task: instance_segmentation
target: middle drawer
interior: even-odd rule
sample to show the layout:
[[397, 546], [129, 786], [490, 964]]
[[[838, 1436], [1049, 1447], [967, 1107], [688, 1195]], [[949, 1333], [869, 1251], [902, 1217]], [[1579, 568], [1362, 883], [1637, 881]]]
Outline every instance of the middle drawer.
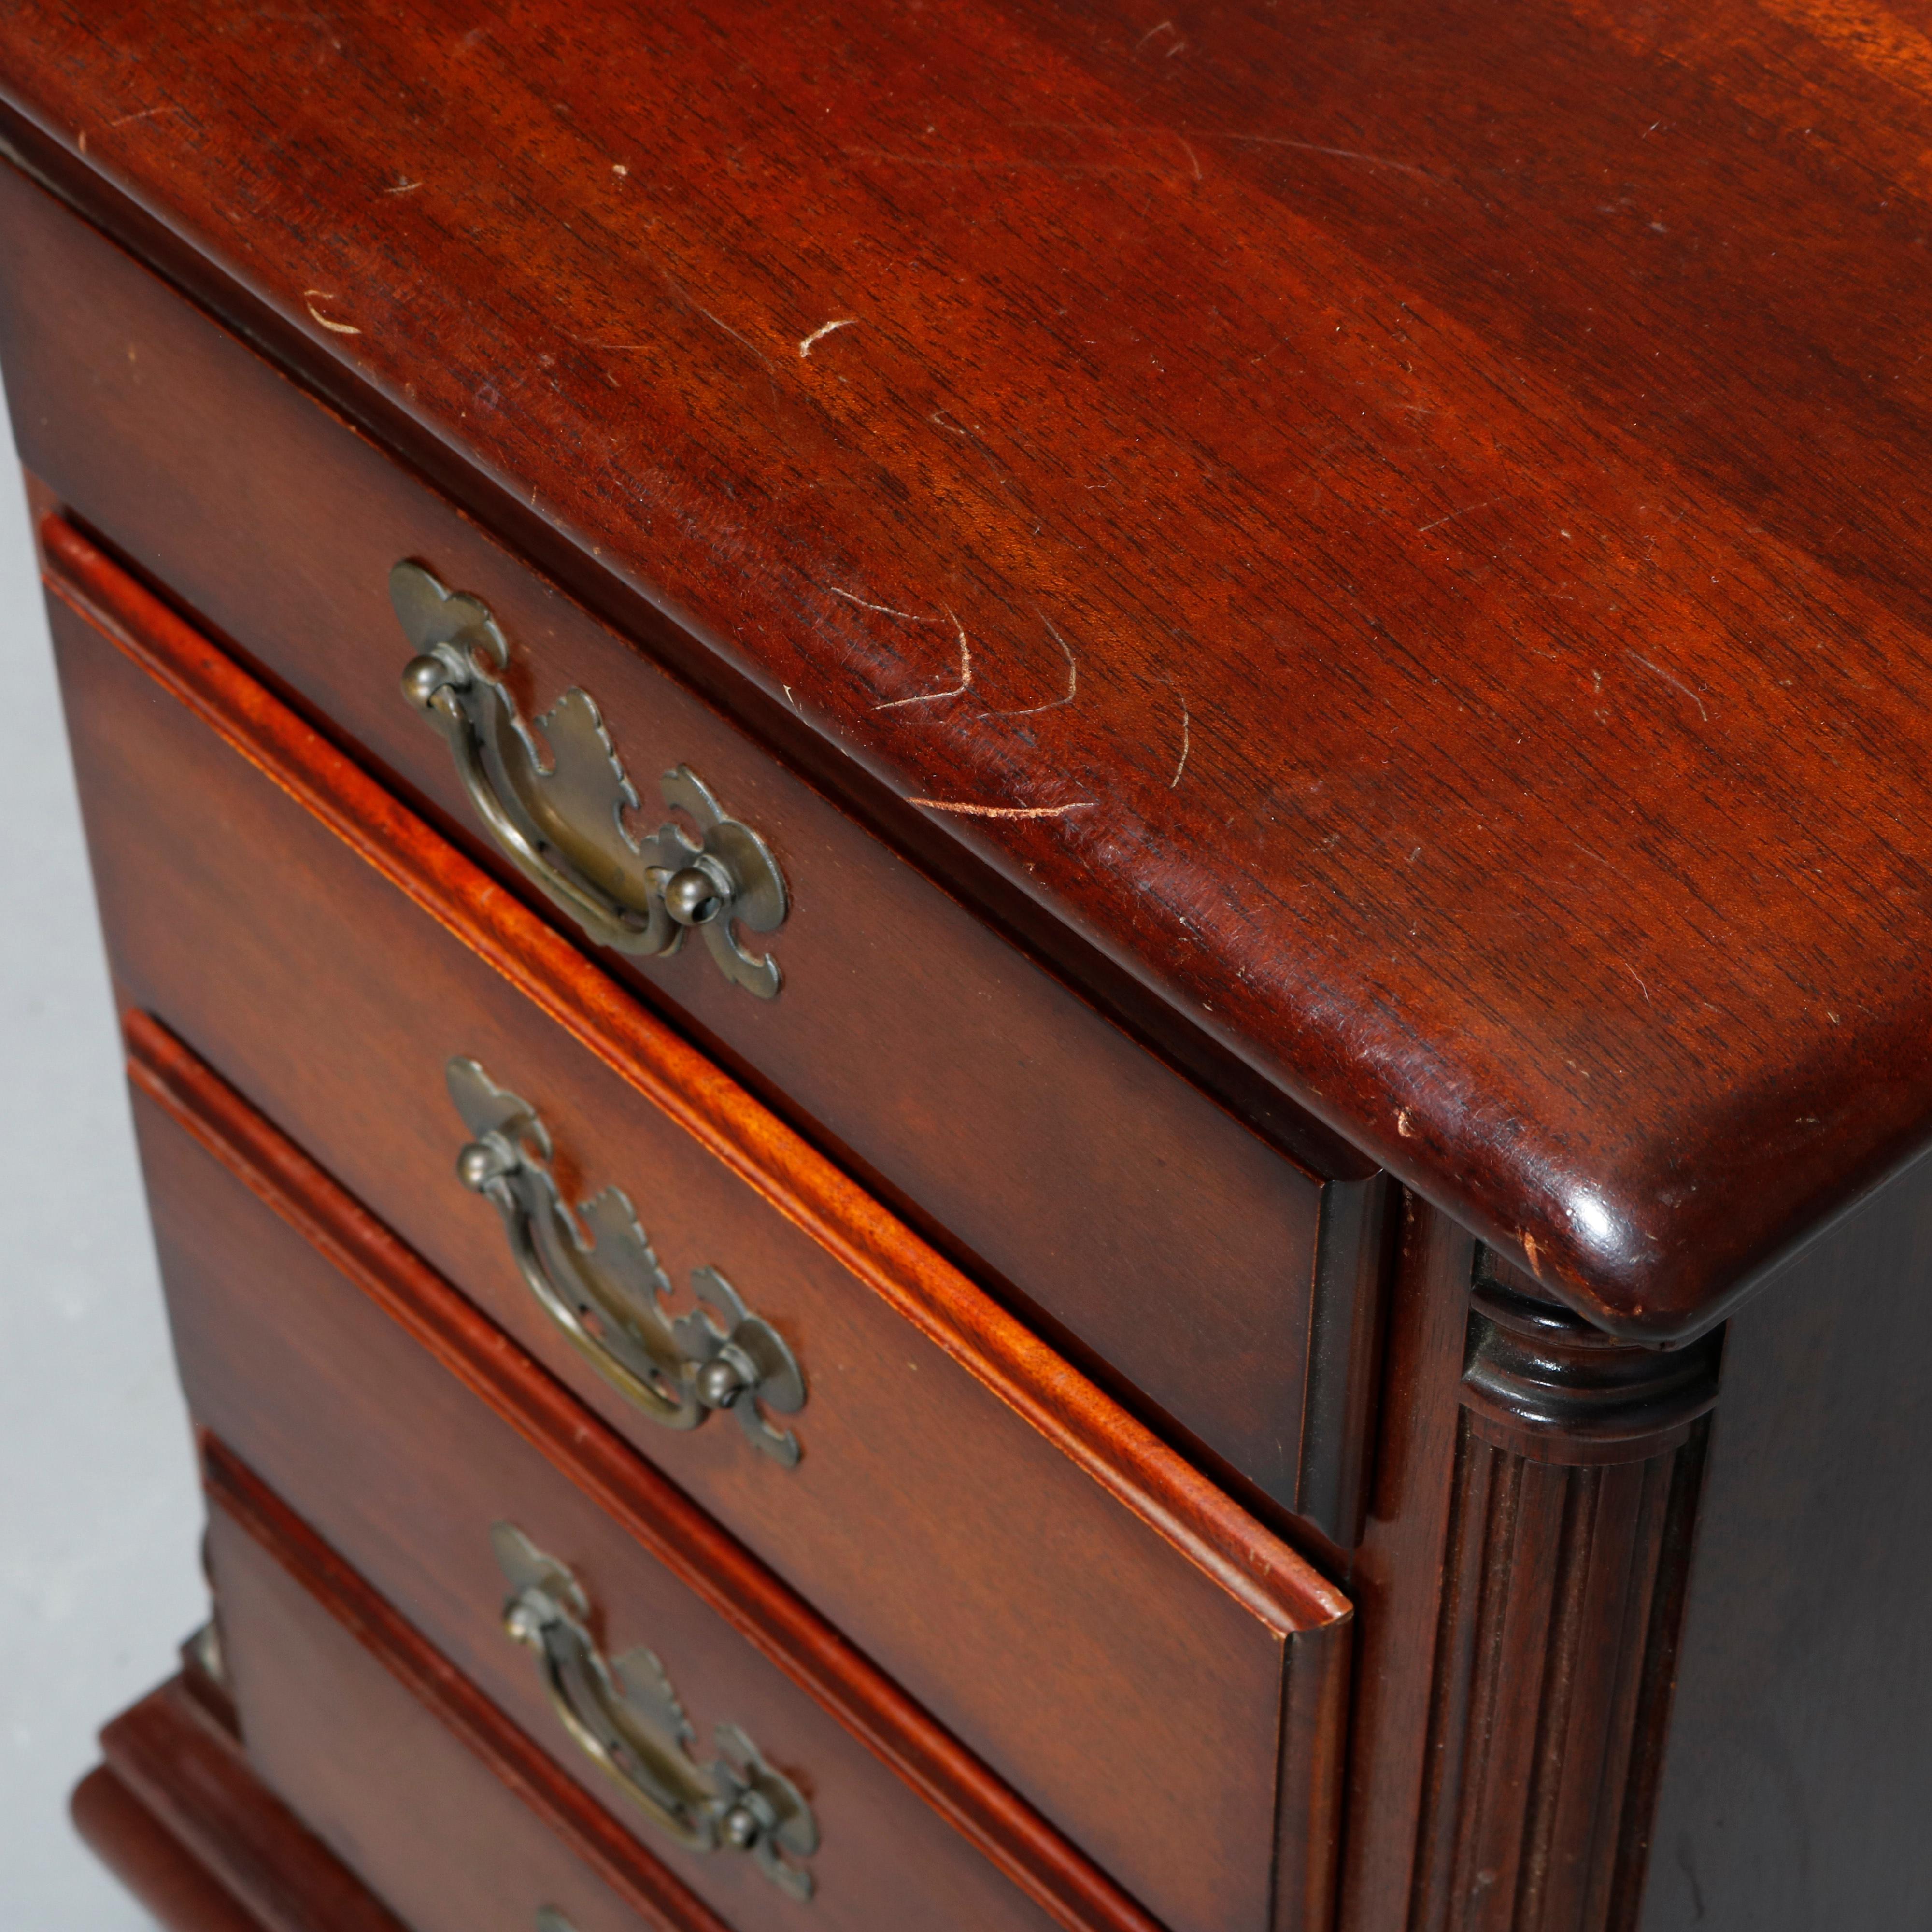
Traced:
[[[1275, 1909], [1277, 1833], [1298, 1846], [1332, 1795], [1334, 1695], [1342, 1672], [1346, 1603], [1294, 1555], [840, 1178], [145, 593], [100, 566], [54, 614], [109, 946], [121, 983], [602, 1414], [804, 1593], [952, 1730], [1171, 1924], [1220, 1928], [1304, 1922]], [[771, 1419], [799, 1442], [796, 1466], [760, 1451], [722, 1414], [683, 1431], [658, 1426], [595, 1373], [534, 1300], [496, 1214], [458, 1184], [456, 1155], [478, 1134], [452, 1104], [450, 1060], [476, 1062], [548, 1124], [553, 1171], [566, 1201], [625, 1186], [671, 1274], [716, 1270], [782, 1339], [802, 1376], [803, 1407]]]

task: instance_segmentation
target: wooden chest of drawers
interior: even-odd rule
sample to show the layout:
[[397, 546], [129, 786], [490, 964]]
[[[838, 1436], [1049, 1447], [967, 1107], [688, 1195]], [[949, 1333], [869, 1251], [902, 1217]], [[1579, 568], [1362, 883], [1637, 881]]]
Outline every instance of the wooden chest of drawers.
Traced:
[[[1917, 206], [1917, 67], [1789, 9], [1676, 34], [1558, 6], [1498, 20], [1251, 7], [1160, 22], [1100, 6], [629, 14], [344, 4], [302, 14], [26, 2], [0, 22], [0, 358], [30, 488], [178, 1359], [200, 1438], [215, 1616], [172, 1684], [110, 1726], [76, 1815], [167, 1922], [212, 1932], [1060, 1927], [1088, 1932], [1598, 1932], [1916, 1923], [1932, 1901], [1913, 1798], [1932, 1772], [1932, 1645], [1921, 1631], [1929, 1181], [1932, 673], [1899, 465], [1927, 433], [1868, 311], [1923, 301], [1886, 186]], [[1797, 116], [1871, 174], [1871, 195], [1779, 147]], [[1805, 263], [1803, 296], [1756, 262], [1774, 238]], [[1600, 229], [1634, 209], [1647, 266]]]

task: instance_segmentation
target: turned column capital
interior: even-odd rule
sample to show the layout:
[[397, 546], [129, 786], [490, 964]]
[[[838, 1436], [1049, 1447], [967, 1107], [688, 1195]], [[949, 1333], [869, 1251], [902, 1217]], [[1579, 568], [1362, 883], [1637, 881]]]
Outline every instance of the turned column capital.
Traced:
[[1496, 1446], [1540, 1462], [1581, 1466], [1645, 1460], [1676, 1448], [1717, 1400], [1723, 1342], [1720, 1328], [1674, 1348], [1630, 1342], [1607, 1334], [1530, 1287], [1526, 1278], [1487, 1255], [1480, 1258], [1472, 1289], [1466, 1354], [1460, 1396], [1474, 1432]]

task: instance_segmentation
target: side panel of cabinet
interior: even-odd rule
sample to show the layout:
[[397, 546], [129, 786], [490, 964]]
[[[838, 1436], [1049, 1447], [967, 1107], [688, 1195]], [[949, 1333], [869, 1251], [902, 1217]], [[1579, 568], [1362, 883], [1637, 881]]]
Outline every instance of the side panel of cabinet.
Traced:
[[1643, 1932], [1814, 1932], [1826, 1927], [1901, 1928], [1932, 1923], [1932, 1839], [1924, 1819], [1932, 1772], [1932, 1157], [1923, 1158], [1732, 1321], [1717, 1415], [1640, 1925]]

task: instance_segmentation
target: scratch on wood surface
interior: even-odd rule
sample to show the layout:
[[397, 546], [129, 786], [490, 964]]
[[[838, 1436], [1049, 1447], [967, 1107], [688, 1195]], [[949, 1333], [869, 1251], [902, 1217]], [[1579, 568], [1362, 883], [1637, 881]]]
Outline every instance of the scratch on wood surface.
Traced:
[[872, 147], [850, 146], [843, 151], [850, 157], [884, 161], [908, 166], [956, 171], [1039, 171], [1069, 178], [1119, 175], [1146, 176], [1171, 181], [1188, 178], [1168, 167], [1138, 164], [1060, 162], [1030, 157], [987, 154], [956, 157], [910, 155]]
[[1180, 706], [1181, 722], [1181, 736], [1179, 756], [1169, 787], [1170, 790], [1178, 788], [1188, 760], [1190, 748], [1190, 718], [1184, 697], [1177, 692], [1176, 694]]
[[1054, 818], [1094, 806], [1095, 800], [1075, 801], [1054, 806], [1000, 807], [958, 802], [910, 797], [907, 802], [916, 806], [952, 813], [987, 818], [1030, 819]]
[[1683, 681], [1634, 650], [1627, 650], [1624, 655], [1692, 700], [1696, 706], [1702, 720], [1708, 722], [1708, 713], [1704, 702], [1696, 692]]
[[1075, 654], [1065, 638], [1043, 611], [1036, 611], [1046, 628], [1064, 655], [1067, 666], [1067, 687], [1064, 694], [1041, 704], [1022, 709], [985, 713], [986, 717], [1022, 717], [1036, 715], [1071, 702], [1077, 694], [1078, 667]]
[[1120, 137], [1145, 135], [1172, 135], [1186, 153], [1196, 180], [1204, 178], [1201, 166], [1191, 140], [1221, 140], [1238, 144], [1278, 146], [1362, 163], [1369, 166], [1392, 170], [1436, 182], [1446, 178], [1418, 166], [1373, 154], [1280, 136], [1233, 130], [1190, 128], [1184, 132], [1158, 123], [1119, 123], [1090, 119], [1026, 118], [1010, 124], [1016, 128], [1046, 128], [1064, 132], [1086, 132]]
[[173, 104], [164, 104], [132, 112], [110, 120], [106, 124], [110, 128], [116, 128], [177, 110]]
[[1617, 962], [1638, 986], [1646, 1005], [1652, 1004], [1646, 984], [1643, 980], [1627, 962], [1620, 960]]
[[946, 432], [970, 440], [973, 432], [950, 421], [942, 420], [946, 415], [946, 412], [941, 407], [932, 412], [928, 419]]
[[1409, 1110], [1405, 1108], [1399, 1110], [1396, 1118], [1396, 1126], [1399, 1136], [1402, 1138], [1414, 1138], [1415, 1135]]
[[859, 318], [842, 318], [830, 320], [801, 340], [798, 346], [800, 359], [808, 359], [814, 346], [821, 340], [834, 332], [856, 325]]
[[748, 351], [769, 373], [772, 365], [770, 358], [753, 342], [697, 301], [668, 269], [660, 270], [662, 279], [668, 288], [685, 305]]
[[1571, 843], [1573, 849], [1618, 878], [1628, 878], [1628, 874], [1624, 869], [1594, 849], [1574, 840]]
[[402, 178], [397, 184], [382, 189], [382, 192], [389, 196], [399, 196], [411, 193], [420, 188], [424, 184], [421, 179], [413, 180]]
[[1532, 1274], [1540, 1280], [1540, 1260], [1538, 1245], [1534, 1238], [1526, 1232], [1520, 1236]]
[[1418, 533], [1426, 533], [1442, 525], [1498, 503], [1511, 500], [1514, 493], [1506, 493], [1500, 496], [1456, 509], [1425, 524], [1417, 526]]
[[908, 613], [864, 599], [849, 591], [839, 587], [827, 586], [830, 592], [858, 606], [910, 622], [929, 623], [940, 621], [935, 617]]
[[944, 614], [954, 625], [960, 646], [959, 683], [942, 691], [918, 694], [880, 704], [874, 707], [876, 711], [896, 708], [908, 705], [938, 701], [962, 695], [970, 687], [974, 674], [970, 645], [966, 632], [955, 614], [949, 608]]
[[1443, 178], [1419, 166], [1371, 153], [1328, 146], [1283, 136], [1228, 130], [1195, 130], [1197, 136], [1249, 145], [1276, 146], [1358, 162], [1374, 167], [1390, 170], [1430, 181]]
[[331, 292], [312, 289], [304, 291], [305, 305], [312, 317], [322, 327], [331, 332], [348, 335], [360, 335], [363, 332], [357, 326], [331, 320], [316, 308], [315, 301], [333, 302], [339, 298]]
[[1188, 44], [1171, 20], [1163, 20], [1142, 35], [1136, 44], [1135, 51], [1136, 55], [1148, 49], [1150, 44], [1162, 34], [1171, 36], [1172, 43], [1163, 50], [1166, 56], [1170, 58], [1182, 52]]

